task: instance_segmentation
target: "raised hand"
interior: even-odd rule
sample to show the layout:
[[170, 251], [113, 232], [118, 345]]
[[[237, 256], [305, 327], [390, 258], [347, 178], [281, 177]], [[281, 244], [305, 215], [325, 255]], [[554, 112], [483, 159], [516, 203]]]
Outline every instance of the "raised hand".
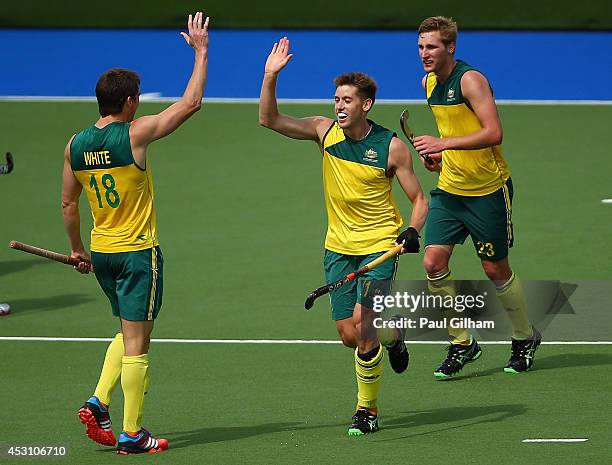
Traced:
[[267, 59], [265, 66], [265, 73], [277, 74], [285, 67], [292, 57], [293, 55], [289, 53], [289, 39], [286, 37], [282, 37], [278, 43], [275, 43], [270, 54]]
[[202, 12], [198, 12], [193, 16], [189, 15], [187, 23], [188, 34], [184, 32], [180, 33], [183, 37], [189, 46], [191, 46], [196, 52], [201, 51], [207, 51], [208, 47], [208, 33], [209, 17], [204, 18]]

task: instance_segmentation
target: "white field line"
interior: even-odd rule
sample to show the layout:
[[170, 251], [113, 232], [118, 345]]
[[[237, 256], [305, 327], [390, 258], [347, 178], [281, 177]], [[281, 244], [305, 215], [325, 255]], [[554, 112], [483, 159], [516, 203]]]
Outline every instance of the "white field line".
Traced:
[[[612, 100], [545, 100], [511, 99], [500, 99], [495, 102], [499, 105], [612, 105]], [[95, 102], [96, 98], [92, 96], [17, 96], [5, 95], [0, 97], [0, 102]], [[246, 104], [259, 104], [259, 98], [234, 98], [204, 97], [204, 103]], [[326, 99], [304, 99], [280, 98], [277, 102], [285, 104], [330, 104], [333, 102], [332, 98]], [[148, 102], [158, 102], [162, 103], [179, 101], [180, 97], [163, 97], [160, 93], [152, 92], [151, 93], [141, 94], [141, 100]], [[388, 104], [392, 105], [409, 104], [426, 104], [425, 99], [378, 99], [376, 102], [383, 105]]]
[[[297, 345], [301, 344], [320, 345], [341, 344], [340, 340], [307, 340], [293, 339], [289, 340], [273, 339], [191, 339], [169, 338], [155, 338], [150, 341], [157, 343], [200, 344], [290, 344]], [[0, 336], [0, 341], [28, 341], [51, 342], [110, 342], [113, 338], [79, 337], [50, 337], [28, 336]], [[545, 341], [541, 344], [548, 345], [612, 345], [612, 341]], [[410, 344], [431, 344], [435, 345], [448, 344], [448, 341], [405, 341]], [[482, 345], [507, 345], [510, 341], [478, 341]]]
[[588, 441], [588, 438], [558, 438], [556, 439], [525, 439], [521, 441], [524, 443], [577, 443], [584, 442]]
[[612, 204], [612, 198], [608, 198], [610, 199], [603, 199], [602, 198], [601, 203], [606, 204]]

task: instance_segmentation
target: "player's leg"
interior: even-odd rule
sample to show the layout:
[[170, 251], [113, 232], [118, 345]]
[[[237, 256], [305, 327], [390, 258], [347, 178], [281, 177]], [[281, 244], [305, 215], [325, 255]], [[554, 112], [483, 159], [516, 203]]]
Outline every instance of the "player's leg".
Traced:
[[[358, 391], [358, 404], [357, 411], [353, 417], [353, 422], [349, 428], [349, 435], [363, 434], [377, 430], [376, 412], [370, 413], [368, 407], [374, 405], [377, 397], [377, 383], [371, 383], [376, 380], [364, 378], [372, 371], [380, 370], [382, 358], [382, 351], [378, 345], [378, 352], [372, 356], [373, 343], [365, 343], [359, 333], [362, 325], [360, 306], [357, 302], [358, 296], [358, 282], [352, 282], [329, 293], [332, 311], [332, 318], [335, 322], [337, 330], [345, 346], [355, 348], [355, 364], [357, 373]], [[341, 254], [326, 250], [324, 258], [325, 277], [327, 282], [336, 281], [344, 277], [349, 273], [359, 268], [360, 262], [359, 257]], [[360, 360], [359, 353], [365, 360]], [[362, 383], [361, 379], [365, 379]]]
[[125, 398], [124, 403], [124, 412], [123, 431], [136, 437], [141, 429], [140, 420], [142, 416], [144, 401], [149, 374], [148, 356], [151, 333], [153, 329], [154, 320], [144, 321], [130, 321], [122, 318], [121, 323], [124, 336], [125, 353], [122, 359], [121, 383]]
[[[463, 204], [460, 197], [435, 189], [431, 194], [430, 209], [426, 225], [425, 244], [425, 251], [423, 263], [427, 276], [429, 293], [435, 296], [450, 297], [454, 300], [456, 293], [456, 288], [449, 264], [455, 244], [462, 244], [468, 235], [468, 231], [462, 219]], [[482, 350], [476, 341], [465, 329], [454, 328], [447, 324], [450, 340], [445, 359], [433, 373], [436, 378], [441, 379], [456, 375], [462, 370], [465, 364], [476, 360], [481, 356]], [[441, 312], [441, 318], [448, 321], [457, 314], [453, 308], [446, 307]]]
[[357, 303], [354, 310], [354, 319], [357, 331], [357, 346], [354, 357], [358, 392], [356, 410], [348, 431], [348, 435], [361, 435], [376, 432], [378, 428], [378, 412], [377, 403], [383, 366], [383, 359], [384, 351], [378, 339], [376, 330], [372, 322], [378, 314]]
[[163, 291], [163, 257], [158, 246], [156, 248], [122, 254], [124, 263], [118, 282], [117, 290], [121, 314], [121, 321], [125, 352], [122, 359], [121, 382], [124, 398], [124, 407], [123, 430], [118, 441], [118, 453], [125, 454], [151, 452], [161, 452], [169, 446], [167, 440], [154, 438], [141, 424], [145, 397], [149, 383], [149, 361], [148, 357], [150, 338], [155, 319], [161, 307]]
[[341, 339], [343, 344], [347, 347], [355, 349], [357, 345], [357, 330], [352, 316], [341, 320], [335, 321], [337, 331]]
[[[389, 294], [397, 268], [397, 259], [387, 261], [371, 270], [358, 280], [357, 291], [357, 302], [354, 310], [353, 317], [357, 331], [357, 348], [355, 352], [355, 366], [358, 391], [356, 412], [349, 428], [349, 435], [359, 435], [376, 432], [378, 428], [378, 411], [377, 404], [382, 376], [384, 350], [385, 342], [391, 360], [392, 368], [399, 373], [403, 372], [408, 366], [409, 356], [404, 340], [404, 331], [391, 330], [388, 334], [379, 331], [373, 322], [380, 317], [380, 313], [374, 311], [373, 299], [377, 296], [383, 296]], [[360, 258], [357, 268], [361, 267], [375, 259], [383, 253], [374, 253]], [[381, 341], [381, 335], [386, 341]]]
[[[115, 445], [116, 441], [112, 428], [109, 409], [112, 394], [120, 379], [122, 363], [124, 353], [122, 333], [118, 333], [108, 346], [100, 376], [94, 394], [82, 406], [78, 411], [78, 415], [81, 422], [86, 425], [86, 433], [89, 438], [100, 444], [111, 446]], [[113, 258], [115, 254], [104, 254], [92, 252], [92, 262], [94, 266], [96, 277], [101, 287], [107, 296], [111, 304], [113, 315], [119, 316], [118, 298], [116, 291], [116, 278], [114, 274]]]
[[[361, 307], [369, 310], [368, 314], [380, 318], [380, 314], [371, 310], [374, 306], [373, 299], [377, 296], [389, 296], [398, 267], [399, 257], [396, 257], [381, 264], [367, 273], [359, 280], [358, 295], [357, 302], [363, 305]], [[386, 349], [389, 357], [389, 361], [392, 368], [396, 373], [401, 374], [407, 369], [409, 362], [409, 352], [405, 342], [406, 328], [390, 328], [386, 327], [377, 329], [377, 336], [379, 341]], [[371, 254], [362, 258], [358, 266], [361, 267], [384, 254], [384, 252], [380, 252]], [[402, 314], [391, 315], [390, 320], [401, 321]]]
[[[334, 290], [330, 293], [331, 313], [332, 319], [335, 323], [337, 331], [344, 345], [354, 349], [357, 345], [357, 332], [353, 318], [354, 307], [357, 301], [357, 283], [353, 282]], [[333, 282], [343, 278], [349, 273], [355, 270], [358, 262], [355, 257], [325, 250], [324, 261], [325, 278], [326, 282]]]
[[508, 256], [497, 261], [492, 261], [484, 260], [481, 262], [484, 271], [488, 278], [495, 284], [497, 296], [504, 307], [511, 321], [513, 330], [512, 338], [519, 339], [526, 339], [532, 336], [533, 332], [527, 313], [527, 307], [521, 282], [512, 270], [509, 264]]
[[520, 280], [512, 270], [508, 260], [508, 253], [514, 242], [512, 218], [512, 200], [513, 192], [511, 179], [504, 186], [492, 194], [472, 199], [469, 204], [470, 212], [470, 232], [484, 271], [488, 278], [495, 284], [497, 296], [504, 307], [513, 327], [512, 344], [512, 355], [504, 371], [515, 372], [527, 371], [532, 366], [534, 353], [541, 341], [541, 334], [530, 324], [523, 288]]
[[495, 262], [482, 260], [483, 268], [487, 277], [495, 283], [497, 296], [504, 307], [512, 325], [512, 349], [510, 358], [504, 368], [504, 372], [515, 373], [528, 371], [533, 365], [535, 353], [542, 339], [541, 335], [529, 320], [527, 306], [521, 281], [512, 270], [507, 257]]

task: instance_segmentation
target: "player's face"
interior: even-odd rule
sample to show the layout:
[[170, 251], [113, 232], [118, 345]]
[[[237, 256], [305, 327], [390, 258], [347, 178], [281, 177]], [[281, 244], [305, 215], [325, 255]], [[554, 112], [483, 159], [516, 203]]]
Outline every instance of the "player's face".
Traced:
[[442, 40], [439, 31], [423, 32], [419, 36], [418, 43], [419, 53], [425, 72], [433, 72], [435, 73], [445, 67], [449, 60], [452, 60], [455, 47], [455, 43], [450, 43], [447, 47]]
[[348, 85], [337, 86], [335, 94], [335, 111], [339, 125], [344, 129], [352, 127], [366, 119], [367, 112], [372, 107], [372, 99], [363, 99], [358, 95], [356, 87]]

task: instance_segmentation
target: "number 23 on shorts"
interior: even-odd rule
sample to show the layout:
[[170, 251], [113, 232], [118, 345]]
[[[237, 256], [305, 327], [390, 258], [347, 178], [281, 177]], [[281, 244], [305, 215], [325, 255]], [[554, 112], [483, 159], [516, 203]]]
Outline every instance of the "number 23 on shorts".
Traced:
[[489, 242], [476, 241], [477, 252], [479, 256], [484, 256], [491, 257], [495, 255], [493, 244]]

